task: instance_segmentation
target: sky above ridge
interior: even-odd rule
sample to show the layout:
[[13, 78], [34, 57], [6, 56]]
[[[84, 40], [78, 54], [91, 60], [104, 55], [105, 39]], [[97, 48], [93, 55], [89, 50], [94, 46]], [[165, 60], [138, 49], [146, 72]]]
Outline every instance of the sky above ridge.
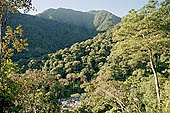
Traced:
[[54, 9], [61, 8], [66, 8], [81, 11], [99, 10], [106, 10], [120, 17], [122, 17], [129, 13], [128, 12], [129, 10], [134, 9], [138, 10], [139, 9], [149, 1], [147, 0], [33, 0], [33, 5], [37, 10], [37, 12], [31, 12], [28, 14], [32, 14], [32, 15], [43, 12], [45, 10], [51, 8], [56, 8]]

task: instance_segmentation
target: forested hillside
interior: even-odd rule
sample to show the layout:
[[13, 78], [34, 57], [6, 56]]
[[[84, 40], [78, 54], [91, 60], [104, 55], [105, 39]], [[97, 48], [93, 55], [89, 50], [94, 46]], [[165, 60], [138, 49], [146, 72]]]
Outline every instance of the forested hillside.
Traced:
[[[164, 0], [161, 2], [157, 0], [149, 0], [149, 2], [138, 11], [133, 10], [129, 11], [129, 14], [123, 17], [119, 23], [105, 32], [101, 33], [94, 37], [85, 41], [75, 43], [71, 46], [49, 54], [42, 59], [37, 59], [33, 60], [27, 65], [29, 68], [25, 73], [21, 73], [20, 69], [12, 62], [11, 58], [16, 52], [20, 52], [22, 49], [26, 49], [27, 45], [26, 41], [20, 38], [22, 35], [23, 31], [21, 26], [17, 27], [13, 30], [8, 26], [4, 38], [5, 42], [1, 43], [3, 56], [0, 60], [0, 74], [2, 75], [0, 81], [0, 110], [4, 112], [40, 112], [44, 113], [48, 112], [57, 113], [170, 113], [170, 0]], [[81, 105], [73, 109], [61, 110], [61, 106], [60, 100], [64, 98], [65, 99], [74, 95], [80, 95]], [[42, 24], [55, 23], [51, 22], [55, 20], [56, 26], [59, 24], [55, 19], [53, 14], [50, 13], [51, 17], [44, 17], [47, 19], [41, 19]], [[44, 32], [40, 23], [37, 27], [40, 36]], [[36, 25], [40, 17], [30, 16], [34, 20]], [[57, 9], [59, 10], [50, 9], [49, 11], [57, 13], [60, 10], [66, 10], [64, 9]], [[75, 25], [76, 27], [67, 30], [69, 31], [73, 29], [80, 30], [80, 25]], [[91, 11], [87, 14], [96, 14], [101, 11]], [[38, 70], [33, 68], [37, 66], [42, 68]], [[53, 29], [53, 24], [51, 28], [43, 28], [46, 30]], [[96, 25], [103, 23], [104, 22], [97, 21]], [[44, 36], [44, 43], [48, 42]], [[68, 23], [62, 24], [68, 27]], [[11, 20], [11, 25], [15, 26]], [[13, 16], [22, 16], [21, 14]], [[37, 45], [37, 47], [41, 47], [41, 45]], [[20, 37], [18, 40], [16, 36]], [[45, 36], [48, 33], [44, 33]], [[31, 25], [32, 20], [30, 22]]]
[[104, 10], [100, 10], [96, 11], [95, 10], [87, 12], [76, 11], [71, 9], [59, 8], [57, 9], [49, 9], [45, 11], [44, 12], [37, 15], [37, 16], [48, 19], [55, 20], [59, 22], [68, 23], [66, 24], [71, 24], [88, 29], [90, 31], [88, 32], [101, 31], [105, 31], [119, 22], [120, 22], [120, 17], [118, 17], [109, 12]]
[[[49, 55], [49, 59], [45, 62], [44, 69], [45, 72], [55, 76], [61, 81], [68, 81], [72, 93], [83, 93], [85, 90], [87, 98], [85, 98], [81, 107], [73, 112], [102, 113], [106, 112], [109, 113], [125, 112], [132, 113], [138, 113], [142, 112], [151, 113], [163, 112], [168, 113], [170, 110], [170, 102], [169, 100], [170, 96], [168, 92], [170, 91], [168, 84], [170, 83], [169, 75], [170, 63], [170, 28], [170, 5], [168, 1], [165, 1], [161, 4], [155, 1], [151, 1], [139, 11], [131, 10], [129, 14], [123, 18], [121, 22], [113, 28], [104, 33], [98, 35], [94, 38], [81, 43], [74, 44], [71, 48], [65, 49]], [[66, 84], [63, 86], [68, 87], [67, 85]]]
[[[9, 17], [8, 25], [9, 25], [13, 28], [14, 28], [20, 24], [23, 26], [24, 32], [24, 37], [26, 37], [29, 44], [29, 46], [28, 50], [14, 56], [13, 60], [18, 62], [21, 65], [26, 65], [30, 60], [31, 59], [39, 59], [40, 56], [46, 55], [49, 53], [55, 52], [60, 49], [62, 49], [66, 47], [70, 47], [74, 43], [83, 41], [91, 38], [95, 36], [97, 33], [102, 32], [112, 27], [120, 21], [120, 18], [114, 16], [113, 17], [111, 13], [104, 11], [100, 12], [101, 16], [104, 18], [108, 18], [104, 20], [104, 23], [98, 22], [100, 20], [96, 20], [99, 27], [100, 25], [104, 27], [104, 29], [99, 31], [96, 27], [89, 27], [92, 25], [88, 25], [93, 21], [94, 18], [90, 14], [76, 11], [68, 10], [66, 11], [67, 13], [70, 11], [74, 13], [69, 13], [69, 15], [65, 14], [65, 11], [64, 9], [60, 11], [60, 15], [54, 15], [56, 16], [63, 17], [63, 18], [59, 20], [41, 18], [41, 16], [34, 16], [23, 14], [10, 14]], [[47, 16], [52, 13], [53, 12], [50, 13], [51, 9], [50, 9], [41, 15], [46, 16]], [[110, 21], [108, 19], [111, 19], [116, 21]], [[83, 25], [78, 25], [77, 25], [74, 23], [81, 24]], [[83, 20], [87, 22], [83, 24]], [[90, 20], [86, 18], [90, 18], [92, 20]], [[64, 22], [67, 21], [70, 20], [70, 22]], [[109, 14], [109, 18], [108, 17]]]
[[72, 44], [76, 42], [79, 42], [90, 38], [96, 34], [92, 34], [88, 33], [88, 30], [83, 28], [72, 25], [64, 24], [66, 23], [61, 23], [54, 21], [46, 19], [43, 19], [35, 16], [20, 14], [14, 14], [9, 16], [9, 20], [8, 22], [10, 26], [14, 27], [14, 28], [20, 24], [23, 26], [24, 32], [24, 37], [26, 37], [29, 44], [29, 46], [28, 51], [24, 51], [24, 52], [19, 54], [14, 57], [14, 60], [23, 63], [27, 63], [23, 60], [30, 60], [28, 59], [39, 57], [43, 55], [57, 51], [59, 49], [63, 48], [68, 47]]

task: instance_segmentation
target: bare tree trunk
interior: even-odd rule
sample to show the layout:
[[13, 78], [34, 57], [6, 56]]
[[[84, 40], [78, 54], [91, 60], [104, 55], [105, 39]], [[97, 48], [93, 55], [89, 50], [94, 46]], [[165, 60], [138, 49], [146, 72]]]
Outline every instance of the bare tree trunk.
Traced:
[[155, 65], [157, 64], [154, 64], [151, 50], [149, 50], [150, 52], [150, 63], [152, 71], [153, 71], [155, 84], [156, 92], [157, 96], [158, 106], [159, 113], [161, 113], [160, 101], [160, 97], [159, 84], [157, 76], [157, 73], [155, 68], [156, 66]]
[[34, 113], [36, 113], [36, 109], [34, 107], [33, 109]]
[[116, 98], [116, 101], [119, 105], [121, 108], [122, 112], [127, 111], [125, 110], [129, 111], [126, 109], [126, 105], [120, 100], [118, 99], [120, 98], [118, 98], [110, 92], [106, 91], [107, 90], [102, 90], [104, 94], [106, 94], [114, 98], [115, 100]]

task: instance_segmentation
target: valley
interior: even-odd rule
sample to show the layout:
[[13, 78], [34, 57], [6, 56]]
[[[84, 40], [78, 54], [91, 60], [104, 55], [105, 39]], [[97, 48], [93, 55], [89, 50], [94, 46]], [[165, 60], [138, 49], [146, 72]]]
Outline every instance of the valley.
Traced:
[[[57, 50], [66, 48], [77, 42], [85, 41], [85, 40], [93, 38], [96, 35], [101, 32], [105, 32], [108, 28], [109, 29], [119, 22], [120, 22], [120, 18], [106, 11], [98, 11], [84, 12], [76, 11], [69, 9], [60, 8], [58, 9], [49, 9], [35, 16], [28, 15], [24, 14], [13, 14], [9, 15], [9, 19], [8, 24], [9, 25], [14, 28], [20, 24], [23, 26], [24, 32], [24, 37], [28, 39], [27, 40], [29, 44], [29, 46], [28, 50], [21, 53], [15, 55], [13, 59], [15, 61], [21, 66], [26, 65], [30, 62], [30, 60], [40, 59], [43, 55], [45, 56], [50, 53], [56, 52]], [[53, 17], [54, 19], [49, 18], [49, 17]]]

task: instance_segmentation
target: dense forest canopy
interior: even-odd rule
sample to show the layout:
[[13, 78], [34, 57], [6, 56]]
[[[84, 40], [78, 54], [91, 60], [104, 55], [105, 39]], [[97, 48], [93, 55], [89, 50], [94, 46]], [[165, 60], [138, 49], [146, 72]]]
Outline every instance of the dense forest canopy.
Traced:
[[[90, 14], [92, 13], [76, 11], [69, 9], [65, 9], [61, 8], [59, 9], [49, 9], [35, 16], [23, 14], [9, 14], [7, 24], [14, 28], [18, 25], [20, 24], [23, 26], [24, 32], [24, 36], [26, 37], [29, 44], [28, 50], [21, 53], [17, 54], [13, 57], [13, 60], [20, 64], [21, 66], [26, 65], [30, 62], [31, 59], [40, 59], [41, 56], [56, 52], [57, 50], [69, 47], [73, 44], [77, 42], [80, 42], [85, 40], [90, 39], [96, 35], [100, 32], [104, 32], [108, 29], [109, 29], [119, 22], [120, 22], [120, 18], [106, 11], [96, 11], [96, 13]], [[51, 16], [53, 19], [47, 17]]]
[[[44, 59], [32, 60], [28, 65], [29, 69], [24, 73], [20, 73], [13, 71], [14, 69], [21, 70], [15, 66], [17, 65], [7, 65], [3, 62], [7, 68], [1, 67], [1, 74], [4, 75], [6, 82], [3, 82], [1, 76], [0, 94], [5, 94], [5, 96], [0, 95], [0, 102], [2, 103], [5, 99], [5, 103], [1, 104], [1, 108], [5, 112], [40, 112], [44, 113], [48, 112], [59, 113], [65, 113], [170, 113], [170, 0], [164, 0], [160, 2], [156, 0], [149, 0], [147, 4], [137, 11], [133, 10], [129, 11], [129, 14], [122, 18], [121, 22], [112, 27], [105, 32], [99, 33], [94, 37], [85, 41], [74, 43], [71, 47], [59, 50], [54, 53], [48, 54]], [[68, 26], [70, 22], [73, 22], [76, 27], [70, 29], [78, 29], [84, 25], [74, 23], [74, 19], [66, 20], [62, 23], [58, 23], [60, 18], [68, 18], [61, 16], [61, 11], [65, 12], [69, 11], [65, 9], [50, 9], [35, 17], [30, 16], [35, 21], [34, 23], [40, 19], [42, 23], [56, 21], [55, 25], [60, 24]], [[74, 109], [61, 110], [61, 106], [60, 99], [69, 97], [73, 94], [77, 94], [77, 93], [81, 94], [81, 106]], [[97, 14], [107, 15], [105, 11], [91, 11], [85, 14], [99, 15]], [[14, 33], [22, 33], [21, 26], [15, 30]], [[11, 28], [7, 27], [6, 33], [8, 37], [11, 32]], [[98, 26], [98, 24], [102, 25], [100, 21], [93, 21], [93, 24]], [[42, 65], [41, 69], [37, 70], [33, 69], [38, 65]], [[71, 12], [75, 14], [82, 15], [82, 12], [75, 13], [73, 10], [69, 10]], [[7, 58], [12, 62], [11, 55]], [[46, 30], [44, 26], [40, 24], [35, 24], [41, 26]], [[14, 16], [23, 16], [21, 13]], [[93, 17], [98, 20], [100, 16]], [[27, 44], [21, 47], [22, 50]], [[79, 18], [76, 18], [78, 23]], [[10, 23], [14, 25], [12, 21]], [[38, 33], [42, 33], [43, 30]], [[18, 49], [20, 46], [16, 46]], [[55, 16], [55, 14], [60, 16]], [[39, 62], [38, 64], [34, 62]], [[30, 22], [31, 25], [32, 20]]]
[[[165, 88], [169, 80], [169, 41], [170, 43], [169, 35], [170, 31], [169, 30], [170, 25], [169, 21], [170, 17], [169, 8], [169, 1], [165, 1], [161, 3], [152, 0], [139, 11], [131, 10], [129, 15], [125, 16], [120, 23], [113, 28], [107, 31], [106, 33], [100, 34], [91, 40], [88, 40], [82, 43], [74, 44], [71, 48], [58, 51], [57, 53], [49, 55], [49, 60], [47, 60], [45, 64], [43, 69], [49, 73], [53, 74], [69, 81], [71, 76], [74, 81], [74, 88], [78, 88], [73, 90], [75, 93], [80, 91], [78, 85], [86, 91], [88, 96], [90, 95], [89, 99], [84, 99], [84, 106], [80, 107], [80, 111], [83, 110], [87, 112], [104, 112], [108, 111], [113, 112], [156, 112], [161, 111], [167, 112], [169, 109], [169, 102], [168, 100], [169, 96], [165, 93], [168, 89]], [[159, 97], [161, 100], [160, 110], [157, 99], [157, 95], [155, 89], [155, 83], [153, 75], [155, 72], [158, 77], [160, 92]]]

